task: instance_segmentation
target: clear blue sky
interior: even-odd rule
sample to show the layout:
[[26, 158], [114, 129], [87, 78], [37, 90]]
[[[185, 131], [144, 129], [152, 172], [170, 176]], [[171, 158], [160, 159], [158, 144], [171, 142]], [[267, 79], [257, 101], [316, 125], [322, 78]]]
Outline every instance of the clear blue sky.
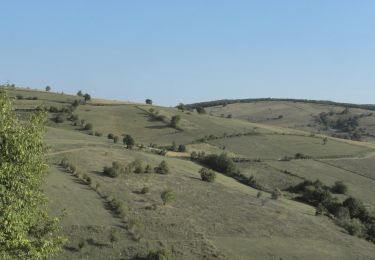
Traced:
[[283, 97], [321, 99], [359, 103], [375, 103], [375, 0], [331, 0], [268, 0], [248, 1], [192, 0], [179, 1], [147, 0], [119, 1], [69, 0], [54, 1], [48, 0], [0, 0], [0, 84], [8, 81], [17, 85], [44, 88], [47, 84], [56, 90], [75, 93], [80, 89], [97, 97], [141, 101], [151, 97], [157, 104], [169, 105], [226, 98]]

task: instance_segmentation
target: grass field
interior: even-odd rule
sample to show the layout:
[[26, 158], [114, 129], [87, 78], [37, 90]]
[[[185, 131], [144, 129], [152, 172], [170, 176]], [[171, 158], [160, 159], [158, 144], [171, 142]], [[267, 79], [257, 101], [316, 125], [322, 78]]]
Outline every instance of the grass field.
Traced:
[[218, 147], [225, 147], [226, 150], [230, 151], [242, 156], [250, 158], [273, 159], [280, 159], [286, 156], [293, 156], [297, 153], [302, 153], [309, 156], [316, 157], [324, 157], [337, 156], [346, 157], [368, 152], [371, 150], [360, 146], [356, 146], [333, 140], [328, 141], [325, 146], [321, 138], [305, 136], [285, 135], [272, 135], [259, 135], [240, 137], [228, 138], [210, 141], [209, 143]]
[[[236, 118], [247, 121], [302, 130], [308, 132], [335, 133], [325, 131], [321, 126], [317, 124], [316, 118], [321, 112], [330, 113], [340, 113], [346, 108], [341, 106], [287, 101], [257, 101], [259, 102], [229, 104], [225, 106], [215, 106], [206, 108], [207, 112], [215, 116], [222, 117], [226, 117], [230, 115], [234, 118]], [[368, 136], [363, 136], [363, 140], [373, 142], [375, 139], [375, 112], [364, 109], [351, 108], [349, 114], [350, 115], [372, 114], [360, 119], [359, 127], [363, 129], [365, 132], [371, 134]]]
[[[325, 146], [321, 135], [310, 136], [310, 134], [287, 124], [268, 124], [270, 120], [254, 123], [242, 119], [248, 111], [238, 107], [238, 113], [246, 113], [230, 120], [219, 116], [201, 115], [194, 112], [181, 112], [176, 109], [152, 106], [166, 117], [164, 121], [151, 119], [148, 111], [151, 106], [100, 100], [79, 107], [74, 113], [94, 126], [93, 131], [101, 132], [103, 137], [92, 136], [67, 120], [62, 124], [50, 122], [44, 139], [48, 147], [47, 159], [50, 173], [44, 186], [49, 202], [48, 210], [53, 217], [65, 212], [61, 233], [67, 237], [68, 241], [63, 250], [55, 259], [142, 259], [151, 250], [162, 248], [170, 250], [174, 259], [371, 259], [375, 254], [375, 244], [349, 234], [327, 217], [315, 216], [316, 208], [293, 200], [286, 194], [277, 200], [272, 200], [269, 192], [277, 188], [283, 189], [307, 179], [314, 180], [319, 179], [329, 186], [337, 180], [345, 181], [349, 188], [348, 194], [360, 198], [371, 211], [375, 205], [374, 182], [374, 145], [366, 142], [361, 143], [330, 138]], [[202, 166], [188, 159], [188, 154], [193, 151], [219, 154], [225, 151], [229, 156], [261, 160], [236, 163], [242, 174], [249, 177], [253, 175], [257, 181], [264, 189], [261, 196], [257, 197], [259, 191], [219, 173], [214, 184], [201, 181], [199, 171]], [[136, 159], [141, 160], [143, 166], [157, 167], [164, 159], [168, 164], [171, 172], [166, 175], [153, 173], [125, 174], [113, 179], [103, 174], [103, 167], [111, 165], [114, 160], [127, 165]], [[125, 149], [121, 141], [117, 145], [107, 138], [108, 132], [116, 135], [131, 134], [138, 144], [170, 145], [174, 141], [178, 144], [187, 144], [188, 153], [171, 153], [164, 156], [155, 154], [148, 149]], [[77, 97], [40, 91], [12, 90], [11, 95], [16, 96], [19, 92], [25, 97], [38, 96], [38, 100], [15, 100], [16, 108], [34, 108], [41, 104], [67, 106]], [[269, 117], [284, 113], [283, 120], [296, 120], [325, 109], [311, 105], [302, 110], [297, 107], [302, 104], [285, 104], [273, 109]], [[67, 172], [58, 164], [64, 157], [76, 166], [80, 179]], [[173, 189], [176, 199], [164, 206], [160, 196], [165, 189]], [[124, 214], [120, 216], [110, 209], [109, 201], [113, 198], [122, 203]], [[293, 156], [298, 152], [315, 158], [310, 160], [278, 161], [285, 156]], [[168, 123], [172, 115], [181, 115], [180, 130], [172, 129]], [[259, 117], [268, 110], [261, 104], [251, 104], [254, 113], [259, 109]], [[242, 134], [255, 131], [253, 135], [223, 138], [223, 135]], [[210, 135], [214, 137], [205, 142], [196, 141]], [[84, 176], [90, 177], [91, 184], [81, 180]], [[144, 187], [150, 188], [148, 193], [141, 192]], [[235, 105], [229, 105], [224, 109], [235, 109]], [[116, 239], [111, 241], [111, 235], [116, 234]], [[219, 111], [209, 110], [215, 115]], [[290, 119], [286, 116], [290, 110]]]

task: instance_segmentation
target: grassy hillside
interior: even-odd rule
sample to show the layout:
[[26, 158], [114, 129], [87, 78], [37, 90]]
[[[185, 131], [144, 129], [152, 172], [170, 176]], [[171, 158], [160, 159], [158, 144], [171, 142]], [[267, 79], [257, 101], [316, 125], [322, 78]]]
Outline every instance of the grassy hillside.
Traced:
[[[231, 119], [180, 111], [174, 108], [157, 107], [148, 105], [115, 103], [102, 101], [81, 105], [69, 112], [48, 113], [50, 120], [61, 114], [65, 121], [60, 123], [49, 120], [45, 140], [49, 148], [47, 157], [50, 173], [44, 186], [49, 199], [49, 211], [51, 215], [59, 215], [63, 210], [62, 233], [69, 239], [63, 250], [55, 259], [144, 259], [150, 250], [167, 249], [172, 255], [173, 259], [371, 259], [375, 254], [375, 244], [350, 234], [327, 216], [315, 216], [316, 208], [293, 199], [295, 195], [286, 192], [277, 200], [271, 199], [271, 192], [275, 189], [283, 190], [304, 180], [320, 180], [327, 185], [331, 185], [336, 181], [344, 181], [349, 189], [346, 195], [334, 195], [342, 200], [352, 195], [362, 200], [368, 210], [373, 212], [375, 204], [373, 191], [375, 151], [373, 144], [330, 138], [324, 145], [323, 136], [311, 134], [289, 124], [269, 124], [265, 121], [250, 122], [241, 117]], [[243, 176], [253, 176], [263, 192], [241, 183], [231, 176], [216, 172], [216, 182], [210, 183], [201, 181], [199, 170], [203, 166], [187, 157], [193, 151], [214, 154], [226, 153], [237, 160], [236, 165]], [[33, 109], [39, 106], [59, 105], [67, 108], [78, 97], [52, 93], [22, 90], [25, 97], [36, 96], [34, 100], [15, 100], [15, 107]], [[114, 161], [126, 166], [140, 163], [143, 168], [150, 164], [151, 173], [135, 173], [129, 170], [114, 179], [103, 174], [103, 168], [111, 166]], [[161, 146], [169, 146], [174, 142], [187, 145], [187, 153], [172, 152], [164, 156], [159, 154], [159, 148], [147, 147], [151, 143]], [[133, 136], [137, 145], [132, 149], [125, 149], [121, 138], [125, 133]], [[174, 194], [175, 199], [163, 206], [161, 193], [170, 188]], [[152, 171], [165, 159], [171, 172], [165, 175]], [[177, 129], [170, 127], [170, 119], [178, 114], [181, 118]], [[289, 107], [290, 115], [295, 114], [297, 118], [304, 118], [299, 109]], [[64, 159], [75, 167], [75, 171], [64, 168], [60, 163]], [[116, 144], [106, 136], [111, 133], [120, 137], [120, 142]], [[83, 130], [82, 120], [93, 125], [93, 130]], [[294, 159], [297, 153], [307, 155], [309, 159]], [[159, 119], [150, 114], [150, 108], [158, 111]], [[76, 121], [65, 120], [72, 114], [79, 117]], [[10, 90], [9, 95], [16, 96], [18, 90]], [[90, 131], [103, 134], [99, 136], [89, 135]], [[293, 120], [285, 116], [282, 120]], [[221, 109], [229, 109], [233, 104]], [[19, 110], [23, 116], [27, 112]], [[259, 110], [264, 112], [261, 103]], [[288, 160], [280, 161], [285, 156]], [[213, 107], [211, 113], [216, 115]]]
[[[257, 101], [259, 102], [245, 103], [237, 103], [217, 106], [207, 107], [206, 110], [209, 114], [220, 117], [226, 117], [229, 115], [235, 118], [241, 119], [246, 121], [298, 129], [310, 132], [330, 134], [329, 135], [340, 133], [340, 131], [325, 129], [325, 126], [316, 121], [321, 113], [331, 113], [340, 114], [345, 110], [345, 106], [322, 104], [303, 102], [281, 101]], [[368, 110], [361, 108], [350, 108], [346, 117], [351, 116], [359, 116], [364, 115], [364, 117], [360, 118], [358, 129], [361, 129], [362, 137], [363, 141], [375, 141], [375, 114], [372, 110]], [[331, 117], [334, 119], [338, 117], [337, 115]]]

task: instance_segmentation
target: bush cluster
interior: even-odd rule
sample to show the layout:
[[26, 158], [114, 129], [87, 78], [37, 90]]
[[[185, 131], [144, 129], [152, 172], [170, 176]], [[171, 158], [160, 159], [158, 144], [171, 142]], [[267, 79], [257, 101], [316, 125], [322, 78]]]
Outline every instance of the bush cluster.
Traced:
[[[109, 177], [110, 177], [114, 178], [124, 174], [137, 173], [135, 174], [146, 173], [152, 173], [152, 166], [148, 164], [144, 167], [144, 165], [142, 161], [138, 159], [135, 159], [134, 161], [126, 165], [116, 161], [112, 162], [112, 166], [110, 167], [105, 166], [103, 169], [103, 174]], [[165, 166], [163, 163], [162, 167], [165, 172]]]
[[295, 186], [288, 189], [291, 192], [302, 194], [298, 198], [298, 199], [316, 207], [316, 215], [327, 215], [336, 219], [336, 223], [346, 229], [349, 234], [365, 238], [375, 243], [375, 217], [369, 213], [363, 203], [358, 199], [350, 197], [343, 201], [342, 203], [332, 196], [331, 192], [342, 193], [347, 193], [347, 186], [342, 182], [337, 182], [331, 187], [325, 185], [320, 181], [318, 180], [314, 182], [310, 181], [305, 181]]

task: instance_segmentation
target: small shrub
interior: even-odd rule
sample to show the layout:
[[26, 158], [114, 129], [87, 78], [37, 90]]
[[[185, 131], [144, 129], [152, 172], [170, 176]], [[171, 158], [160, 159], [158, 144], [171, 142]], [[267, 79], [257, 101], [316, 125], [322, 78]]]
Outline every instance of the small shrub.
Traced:
[[180, 123], [181, 117], [178, 115], [176, 115], [172, 117], [170, 122], [170, 126], [177, 129], [178, 127], [179, 121]]
[[170, 252], [164, 249], [159, 249], [161, 250], [150, 251], [146, 257], [145, 260], [172, 260], [172, 256]]
[[68, 164], [66, 169], [67, 169], [68, 172], [74, 174], [76, 171], [77, 170], [75, 165], [71, 164]]
[[114, 136], [113, 139], [114, 143], [118, 143], [119, 139], [119, 137], [118, 136]]
[[120, 174], [124, 173], [125, 169], [124, 169], [125, 167], [118, 162], [112, 162], [112, 167], [104, 167], [103, 172], [104, 175], [114, 178], [119, 176]]
[[144, 173], [151, 173], [152, 172], [152, 168], [151, 165], [148, 164], [145, 168]]
[[216, 177], [216, 173], [211, 170], [210, 170], [206, 168], [200, 168], [202, 169], [198, 172], [200, 172], [202, 181], [209, 182], [214, 182]]
[[175, 195], [173, 191], [169, 189], [168, 190], [164, 190], [161, 194], [161, 198], [163, 202], [163, 205], [167, 205], [165, 204], [169, 203], [175, 199]]
[[281, 191], [279, 189], [275, 189], [271, 194], [271, 199], [276, 200], [282, 195]]
[[140, 164], [136, 166], [134, 170], [134, 173], [138, 173], [136, 174], [143, 173], [144, 172], [144, 168], [143, 168], [142, 164]]
[[93, 124], [89, 123], [88, 123], [84, 126], [84, 130], [92, 130], [93, 128]]
[[111, 133], [110, 132], [107, 136], [108, 139], [114, 139], [114, 135]]
[[78, 115], [71, 114], [69, 118], [67, 119], [70, 121], [78, 121], [79, 119]]
[[331, 190], [333, 193], [342, 194], [346, 194], [348, 190], [348, 188], [346, 184], [341, 181], [336, 181], [334, 185], [332, 186]]
[[61, 161], [60, 164], [62, 167], [66, 168], [68, 164], [68, 159], [64, 157]]
[[111, 243], [114, 243], [118, 241], [119, 239], [118, 234], [116, 229], [112, 228], [110, 232], [110, 234], [109, 238]]
[[92, 181], [91, 177], [87, 176], [85, 180], [89, 186], [90, 184], [91, 186]]
[[163, 160], [156, 169], [156, 172], [160, 174], [168, 174], [169, 172], [169, 167], [166, 161], [164, 160]]
[[182, 144], [178, 146], [178, 152], [186, 152], [187, 150], [185, 145]]
[[81, 250], [85, 247], [86, 243], [87, 242], [83, 239], [81, 239], [78, 244], [79, 251], [80, 250]]
[[117, 215], [121, 217], [125, 215], [125, 212], [124, 211], [122, 202], [119, 201], [114, 198], [111, 201], [110, 199], [109, 205], [110, 209]]
[[50, 106], [49, 111], [49, 112], [54, 113], [58, 113], [59, 111], [59, 109], [58, 108], [54, 106]]
[[256, 196], [257, 196], [257, 197], [259, 200], [262, 196], [263, 195], [261, 191], [259, 191]]
[[55, 116], [57, 117], [54, 118], [54, 122], [59, 123], [63, 123], [65, 120], [65, 118], [63, 114], [59, 114]]
[[102, 133], [98, 132], [95, 132], [94, 135], [100, 137], [102, 136]]
[[124, 139], [123, 137], [123, 142], [126, 146], [128, 149], [132, 149], [135, 144], [135, 141], [133, 137], [129, 135], [125, 135]]
[[316, 209], [316, 213], [315, 214], [316, 216], [321, 215], [326, 215], [328, 212], [327, 208], [322, 205], [324, 204], [319, 203]]
[[149, 187], [143, 187], [141, 191], [142, 194], [146, 194], [149, 193], [149, 189], [150, 191]]

